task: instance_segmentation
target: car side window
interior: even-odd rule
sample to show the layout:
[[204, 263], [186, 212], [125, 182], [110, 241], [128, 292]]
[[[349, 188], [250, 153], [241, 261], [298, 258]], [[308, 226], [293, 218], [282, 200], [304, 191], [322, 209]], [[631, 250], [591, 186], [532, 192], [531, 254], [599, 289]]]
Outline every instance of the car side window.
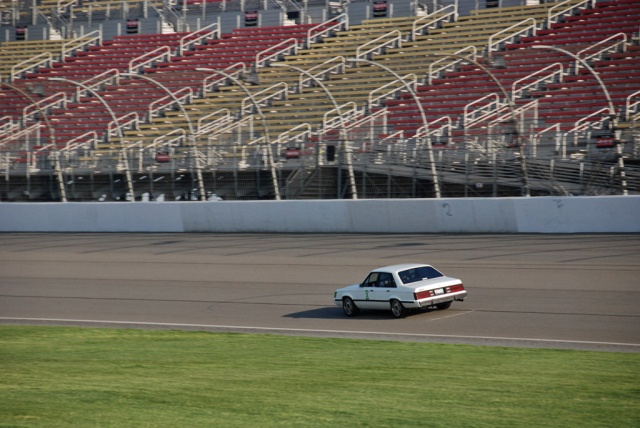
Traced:
[[369, 274], [369, 275], [365, 280], [362, 285], [365, 287], [376, 287], [378, 283], [378, 279], [379, 275], [377, 272], [373, 272]]
[[378, 283], [378, 287], [388, 288], [392, 288], [395, 287], [395, 283], [392, 274], [388, 273], [381, 273], [380, 276]]

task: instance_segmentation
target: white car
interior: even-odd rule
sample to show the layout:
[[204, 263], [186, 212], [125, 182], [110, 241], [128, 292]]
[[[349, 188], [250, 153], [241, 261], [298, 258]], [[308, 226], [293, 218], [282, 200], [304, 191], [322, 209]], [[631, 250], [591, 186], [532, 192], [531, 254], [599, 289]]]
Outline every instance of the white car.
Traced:
[[334, 301], [337, 306], [341, 306], [345, 314], [350, 317], [358, 314], [360, 309], [375, 309], [390, 310], [396, 318], [404, 318], [410, 309], [433, 307], [441, 310], [448, 309], [453, 301], [462, 301], [466, 298], [467, 293], [461, 280], [445, 276], [432, 266], [423, 264], [399, 264], [375, 269], [369, 273], [363, 282], [338, 289], [334, 293]]

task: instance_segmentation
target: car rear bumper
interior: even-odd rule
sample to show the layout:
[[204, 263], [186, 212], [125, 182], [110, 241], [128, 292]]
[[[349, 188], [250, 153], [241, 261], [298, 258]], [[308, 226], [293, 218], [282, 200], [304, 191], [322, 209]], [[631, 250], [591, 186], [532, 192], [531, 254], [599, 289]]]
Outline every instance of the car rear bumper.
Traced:
[[467, 290], [461, 291], [444, 295], [420, 300], [415, 303], [417, 303], [415, 307], [426, 307], [433, 306], [437, 304], [455, 301], [463, 301], [467, 295]]

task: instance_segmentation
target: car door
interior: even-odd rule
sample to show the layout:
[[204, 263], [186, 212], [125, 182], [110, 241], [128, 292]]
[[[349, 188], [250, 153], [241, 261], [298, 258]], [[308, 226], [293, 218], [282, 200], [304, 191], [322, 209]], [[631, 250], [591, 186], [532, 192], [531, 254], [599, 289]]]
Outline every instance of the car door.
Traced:
[[355, 302], [357, 306], [363, 309], [373, 309], [377, 307], [376, 300], [376, 290], [379, 280], [379, 272], [371, 272], [363, 282], [360, 286], [356, 293], [356, 297]]
[[390, 290], [395, 287], [392, 274], [385, 272], [372, 272], [362, 284], [360, 288], [362, 302], [358, 306], [364, 309], [389, 309]]
[[392, 291], [397, 291], [396, 285], [392, 274], [387, 272], [380, 272], [377, 279], [377, 283], [374, 291], [372, 295], [374, 296], [373, 301], [373, 306], [377, 309], [389, 309]]

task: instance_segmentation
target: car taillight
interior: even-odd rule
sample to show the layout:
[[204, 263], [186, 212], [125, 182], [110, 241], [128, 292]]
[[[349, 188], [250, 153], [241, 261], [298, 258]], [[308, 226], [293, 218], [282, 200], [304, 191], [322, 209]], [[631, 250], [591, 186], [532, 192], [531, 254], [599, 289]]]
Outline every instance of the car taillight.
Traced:
[[463, 291], [465, 290], [463, 284], [459, 284], [447, 287], [446, 288], [446, 293], [452, 293], [456, 292]]
[[436, 294], [432, 291], [434, 290], [424, 290], [426, 291], [415, 292], [414, 295], [414, 300], [419, 300], [431, 297], [435, 295]]
[[465, 290], [463, 284], [458, 284], [450, 286], [433, 290], [427, 290], [418, 292], [414, 292], [414, 299], [419, 300], [449, 293], [453, 293]]

